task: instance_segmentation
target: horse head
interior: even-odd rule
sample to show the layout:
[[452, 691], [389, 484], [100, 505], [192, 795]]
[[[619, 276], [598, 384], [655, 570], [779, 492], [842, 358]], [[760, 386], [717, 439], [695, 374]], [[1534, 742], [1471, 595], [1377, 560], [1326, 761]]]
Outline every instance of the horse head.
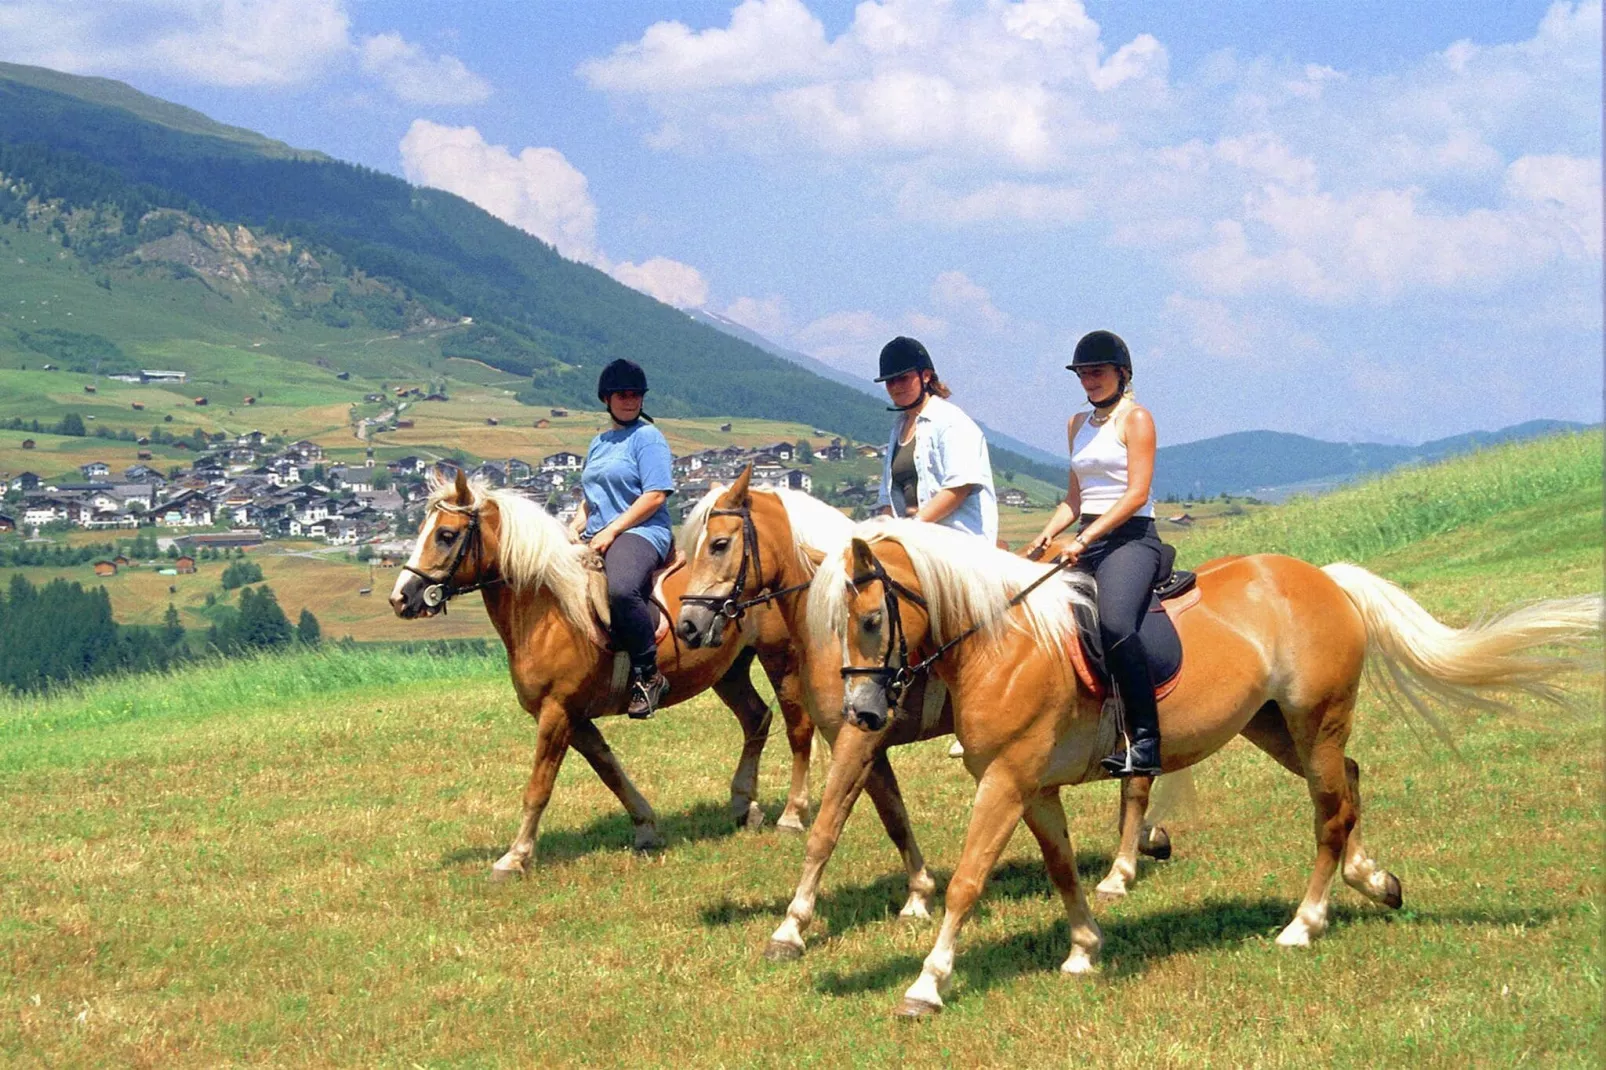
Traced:
[[897, 713], [904, 692], [913, 679], [913, 654], [927, 644], [930, 627], [928, 608], [912, 563], [905, 549], [896, 540], [878, 540], [879, 556], [864, 539], [854, 537], [847, 551], [847, 585], [844, 626], [844, 719], [867, 731], [881, 731]]
[[[689, 547], [686, 590], [682, 596], [677, 625], [680, 636], [692, 648], [720, 646], [727, 625], [740, 614], [739, 602], [745, 595], [764, 587], [770, 578], [763, 575], [757, 535], [752, 522], [751, 463], [730, 487], [720, 494], [703, 518], [703, 531], [695, 547]], [[771, 555], [771, 560], [778, 563], [778, 555]]]
[[461, 468], [451, 485], [436, 488], [410, 557], [398, 577], [389, 600], [396, 614], [405, 619], [433, 616], [444, 611], [449, 598], [497, 582], [497, 506], [474, 491]]

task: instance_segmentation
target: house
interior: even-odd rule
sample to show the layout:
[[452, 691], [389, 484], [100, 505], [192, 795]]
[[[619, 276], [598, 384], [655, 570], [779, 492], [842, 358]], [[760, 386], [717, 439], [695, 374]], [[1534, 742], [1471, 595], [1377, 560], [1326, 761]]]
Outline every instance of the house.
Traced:
[[1029, 507], [1030, 502], [1025, 492], [1017, 488], [1006, 488], [998, 494], [998, 503], [1002, 505], [1024, 508]]
[[149, 460], [153, 459], [153, 455], [151, 451], [146, 449], [137, 450], [137, 459], [141, 461]]
[[32, 450], [36, 448], [36, 441], [30, 438], [31, 439], [24, 439], [21, 444], [21, 448], [25, 450]]
[[110, 466], [104, 462], [96, 461], [79, 466], [80, 471], [87, 480], [95, 480], [110, 475]]
[[551, 417], [567, 417], [569, 414], [568, 410], [564, 408], [551, 408], [549, 410]]
[[537, 429], [543, 429], [551, 427], [551, 421], [546, 418], [539, 418], [534, 421], [534, 427]]
[[256, 397], [247, 395], [243, 400], [244, 405], [249, 406], [254, 406], [256, 402]]
[[174, 569], [179, 574], [192, 574], [196, 573], [196, 561], [193, 556], [185, 555], [181, 555], [174, 563]]
[[487, 426], [499, 426], [499, 420], [494, 417], [486, 417], [485, 420]]
[[239, 436], [236, 440], [236, 446], [254, 449], [262, 447], [268, 441], [268, 436], [259, 430], [253, 430]]
[[129, 567], [132, 563], [126, 555], [120, 554], [112, 559], [112, 563], [119, 568]]
[[1185, 512], [1172, 516], [1166, 517], [1168, 522], [1182, 526], [1188, 526], [1194, 523], [1194, 519], [1189, 513]]
[[213, 505], [208, 499], [197, 491], [191, 490], [182, 493], [170, 500], [160, 504], [149, 512], [155, 523], [166, 526], [194, 527], [211, 525], [213, 521]]
[[568, 451], [561, 451], [543, 457], [540, 467], [542, 472], [559, 471], [573, 471], [581, 469], [584, 464], [584, 456]]
[[308, 440], [299, 440], [288, 447], [288, 452], [296, 454], [304, 464], [321, 462], [325, 456], [322, 447]]
[[97, 393], [97, 388], [93, 385], [83, 385], [83, 393], [92, 395]]
[[530, 464], [516, 458], [509, 458], [503, 465], [507, 480], [511, 483], [518, 483], [529, 479], [533, 474], [534, 470]]
[[414, 421], [410, 419], [399, 419], [395, 421], [395, 428], [399, 430], [402, 429], [412, 429], [415, 425]]
[[728, 422], [720, 425], [719, 428], [720, 432], [725, 433], [730, 433], [732, 430], [732, 424]]
[[487, 461], [477, 466], [469, 472], [471, 478], [479, 478], [494, 487], [505, 487], [508, 481], [505, 470], [499, 463]]
[[16, 522], [13, 517], [5, 514], [0, 514], [0, 533], [8, 533], [16, 530]]
[[93, 563], [93, 569], [96, 576], [116, 576], [118, 568], [114, 562], [107, 560], [100, 560]]
[[145, 407], [144, 403], [136, 401], [131, 403], [131, 407], [133, 411], [144, 411]]
[[180, 371], [156, 370], [142, 370], [140, 374], [144, 382], [165, 382], [181, 384], [187, 382], [187, 373]]
[[863, 444], [855, 447], [854, 451], [860, 458], [872, 458], [879, 459], [885, 457], [885, 447]]
[[35, 491], [41, 486], [41, 479], [37, 474], [25, 471], [11, 481], [9, 485], [11, 490], [19, 490], [26, 493]]
[[147, 511], [153, 506], [155, 497], [155, 487], [149, 483], [125, 483], [113, 485], [108, 494], [121, 509]]
[[772, 443], [759, 447], [756, 452], [770, 455], [782, 463], [789, 463], [794, 459], [795, 447], [793, 443], [781, 441]]
[[204, 396], [194, 398], [194, 404], [197, 406], [204, 406], [209, 405], [208, 398]]
[[844, 446], [840, 437], [833, 437], [828, 445], [814, 452], [816, 459], [832, 462], [838, 462], [846, 460], [848, 455], [848, 448]]

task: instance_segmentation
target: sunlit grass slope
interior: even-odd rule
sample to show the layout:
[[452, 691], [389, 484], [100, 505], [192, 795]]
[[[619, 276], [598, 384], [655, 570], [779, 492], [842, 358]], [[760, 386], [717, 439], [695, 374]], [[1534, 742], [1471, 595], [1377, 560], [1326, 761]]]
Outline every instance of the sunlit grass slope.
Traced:
[[[1429, 751], [1368, 692], [1348, 751], [1361, 765], [1367, 847], [1404, 881], [1405, 910], [1386, 913], [1337, 886], [1333, 929], [1308, 953], [1272, 945], [1303, 889], [1313, 854], [1306, 787], [1242, 743], [1198, 770], [1199, 807], [1167, 821], [1177, 848], [1172, 862], [1147, 864], [1127, 901], [1095, 908], [1107, 942], [1099, 978], [1074, 982], [1055, 973], [1069, 938], [1031, 836], [1016, 835], [959, 947], [956, 989], [942, 1017], [912, 1029], [886, 1019], [936, 932], [897, 920], [903, 878], [868, 805], [854, 815], [831, 865], [806, 959], [774, 968], [759, 954], [799, 875], [800, 838], [729, 831], [723, 805], [740, 738], [730, 715], [703, 698], [644, 723], [606, 722], [604, 732], [659, 814], [670, 846], [655, 858], [633, 856], [628, 821], [582, 761], [564, 766], [528, 882], [492, 886], [485, 874], [512, 834], [534, 738], [495, 657], [448, 660], [337, 653], [202, 667], [171, 676], [100, 682], [41, 700], [0, 704], [0, 952], [0, 1060], [21, 1065], [1003, 1065], [1016, 1066], [1597, 1065], [1600, 1040], [1602, 696], [1598, 669], [1572, 680], [1583, 712], [1452, 715], [1463, 760]], [[1510, 601], [1599, 590], [1602, 545], [1598, 437], [1503, 454], [1515, 469], [1576, 466], [1577, 480], [1537, 496], [1495, 471], [1457, 485], [1508, 487], [1450, 521], [1357, 545], [1350, 497], [1295, 505], [1186, 548], [1190, 559], [1269, 545], [1352, 559], [1408, 583], [1417, 599], [1456, 625]], [[942, 881], [958, 856], [973, 787], [937, 740], [893, 755], [921, 843]], [[1108, 784], [1065, 792], [1084, 880], [1101, 876], [1113, 844], [1114, 788]], [[1360, 488], [1373, 516], [1410, 515], [1409, 495], [1450, 484], [1426, 471]], [[764, 764], [763, 800], [774, 818], [787, 773], [777, 738]], [[1581, 459], [1595, 450], [1592, 484]]]

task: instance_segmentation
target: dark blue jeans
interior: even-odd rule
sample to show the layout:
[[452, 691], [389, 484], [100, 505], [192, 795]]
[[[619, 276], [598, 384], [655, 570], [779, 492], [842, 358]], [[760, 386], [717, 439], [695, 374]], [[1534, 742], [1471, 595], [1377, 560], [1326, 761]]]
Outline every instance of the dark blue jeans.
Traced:
[[[1088, 547], [1075, 567], [1093, 573], [1096, 580], [1100, 628], [1107, 668], [1124, 705], [1128, 728], [1134, 739], [1150, 733], [1158, 737], [1158, 718], [1153, 679], [1139, 629], [1152, 603], [1152, 592], [1161, 564], [1161, 545], [1153, 518], [1133, 517]], [[1097, 517], [1083, 515], [1080, 526], [1084, 528]]]
[[610, 609], [612, 638], [616, 648], [627, 652], [633, 669], [649, 676], [656, 671], [655, 628], [649, 603], [651, 576], [662, 560], [654, 545], [643, 537], [628, 532], [618, 536], [607, 550], [604, 559]]

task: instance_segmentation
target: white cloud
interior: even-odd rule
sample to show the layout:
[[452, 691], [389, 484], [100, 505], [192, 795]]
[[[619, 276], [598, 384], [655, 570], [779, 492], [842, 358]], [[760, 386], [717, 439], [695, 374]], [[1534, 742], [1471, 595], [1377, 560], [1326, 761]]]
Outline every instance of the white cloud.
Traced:
[[708, 284], [700, 272], [689, 265], [660, 256], [651, 258], [640, 265], [628, 262], [615, 265], [611, 272], [615, 279], [664, 303], [683, 308], [698, 308], [706, 304], [708, 297]]
[[974, 282], [963, 271], [951, 270], [940, 273], [933, 282], [931, 293], [932, 302], [938, 307], [977, 318], [987, 326], [995, 330], [1004, 327], [1009, 319], [995, 306], [987, 289]]
[[580, 75], [597, 88], [618, 92], [680, 92], [732, 85], [756, 85], [780, 81], [811, 70], [823, 59], [826, 48], [823, 26], [799, 0], [744, 0], [732, 13], [729, 28], [695, 32], [680, 22], [666, 21], [649, 26], [638, 43], [622, 45], [610, 56], [581, 64]]
[[486, 81], [473, 73], [456, 56], [444, 55], [430, 59], [418, 45], [407, 42], [399, 33], [385, 33], [364, 38], [359, 48], [359, 60], [362, 71], [380, 79], [398, 99], [409, 103], [450, 105], [479, 103], [491, 96], [491, 88]]
[[921, 178], [907, 181], [898, 191], [896, 203], [899, 214], [905, 218], [957, 227], [1002, 221], [1065, 224], [1081, 220], [1087, 214], [1087, 198], [1082, 190], [1068, 186], [1000, 180], [960, 194], [944, 190]]
[[597, 209], [590, 195], [587, 178], [554, 148], [526, 147], [515, 157], [506, 146], [488, 144], [475, 127], [448, 127], [421, 119], [415, 120], [399, 145], [407, 180], [456, 193], [506, 222], [550, 243], [563, 256], [589, 263], [599, 262], [595, 233]]
[[726, 317], [771, 340], [784, 339], [791, 333], [792, 319], [784, 297], [773, 294], [763, 298], [739, 297], [728, 305], [723, 313]]
[[211, 86], [272, 88], [313, 84], [354, 63], [361, 72], [377, 78], [398, 98], [411, 103], [475, 103], [489, 96], [489, 86], [453, 56], [428, 57], [420, 47], [391, 32], [367, 37], [359, 44], [352, 39], [348, 0], [78, 0], [69, 3], [39, 0], [0, 0], [0, 58], [78, 73], [111, 75], [145, 73]]

